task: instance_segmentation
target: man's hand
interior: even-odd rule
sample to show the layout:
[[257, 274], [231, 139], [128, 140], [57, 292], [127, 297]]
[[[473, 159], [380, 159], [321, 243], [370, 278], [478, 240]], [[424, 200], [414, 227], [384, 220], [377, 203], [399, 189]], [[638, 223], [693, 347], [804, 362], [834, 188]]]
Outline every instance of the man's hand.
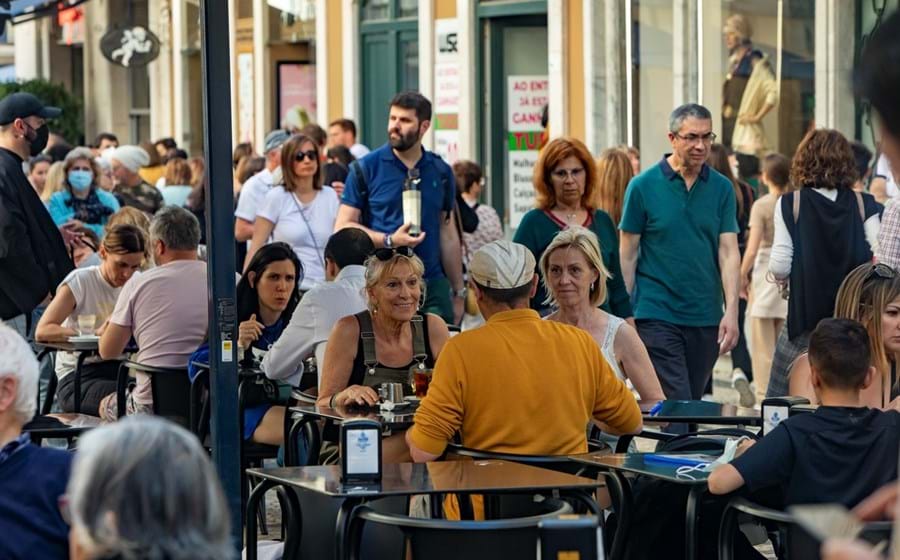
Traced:
[[735, 458], [739, 457], [757, 442], [751, 439], [747, 439], [740, 443], [735, 451]]
[[335, 181], [330, 185], [335, 191], [339, 200], [340, 200], [345, 187], [345, 182]]
[[855, 541], [848, 539], [827, 539], [821, 549], [821, 558], [824, 560], [883, 560], [883, 557], [879, 554], [868, 544], [860, 541]]
[[416, 236], [412, 236], [409, 232], [411, 224], [403, 224], [398, 230], [391, 235], [391, 239], [393, 247], [401, 247], [403, 246], [414, 247], [421, 243], [424, 239], [426, 234], [423, 230]]
[[59, 230], [64, 242], [65, 246], [69, 249], [83, 245], [83, 234], [74, 229], [80, 226], [80, 222], [71, 221], [59, 227]]
[[877, 521], [889, 519], [894, 519], [895, 515], [898, 495], [898, 482], [891, 482], [881, 488], [857, 505], [853, 510], [853, 514], [862, 521]]
[[724, 354], [732, 350], [736, 345], [738, 337], [738, 327], [736, 313], [728, 309], [720, 322], [718, 334], [719, 351], [720, 355]]

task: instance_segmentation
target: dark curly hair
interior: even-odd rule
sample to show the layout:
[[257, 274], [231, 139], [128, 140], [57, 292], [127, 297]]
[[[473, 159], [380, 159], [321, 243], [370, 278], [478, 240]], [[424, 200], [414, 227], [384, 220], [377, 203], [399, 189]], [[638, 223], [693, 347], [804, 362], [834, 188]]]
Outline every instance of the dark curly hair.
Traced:
[[840, 132], [832, 129], [817, 129], [809, 132], [800, 143], [792, 161], [790, 179], [794, 186], [798, 188], [850, 189], [858, 178], [854, 155], [849, 142]]

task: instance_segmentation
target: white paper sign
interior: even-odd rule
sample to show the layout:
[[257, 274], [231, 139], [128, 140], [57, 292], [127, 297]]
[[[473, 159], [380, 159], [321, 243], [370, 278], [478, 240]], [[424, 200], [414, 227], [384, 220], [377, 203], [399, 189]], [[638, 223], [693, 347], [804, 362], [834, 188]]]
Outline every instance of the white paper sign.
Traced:
[[517, 228], [524, 214], [535, 207], [535, 194], [532, 179], [533, 168], [538, 159], [540, 144], [542, 138], [541, 115], [544, 107], [548, 101], [548, 76], [525, 75], [515, 76], [508, 76], [507, 87], [507, 171], [506, 175], [507, 197], [506, 197], [510, 228]]
[[507, 199], [509, 215], [509, 227], [517, 228], [524, 214], [535, 207], [535, 192], [532, 180], [532, 172], [540, 154], [536, 151], [510, 151], [508, 155], [507, 181], [508, 187]]
[[543, 108], [549, 102], [549, 81], [547, 76], [528, 75], [508, 76], [507, 93], [507, 131], [541, 131], [541, 116]]
[[378, 472], [378, 448], [380, 435], [377, 429], [352, 429], [347, 431], [346, 468], [346, 473], [351, 475], [372, 474]]

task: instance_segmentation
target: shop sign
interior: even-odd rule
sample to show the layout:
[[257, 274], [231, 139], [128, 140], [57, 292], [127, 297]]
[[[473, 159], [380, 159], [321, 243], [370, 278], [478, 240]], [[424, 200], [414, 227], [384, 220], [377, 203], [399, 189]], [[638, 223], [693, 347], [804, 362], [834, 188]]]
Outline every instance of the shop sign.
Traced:
[[100, 44], [101, 51], [105, 58], [111, 62], [127, 68], [144, 66], [156, 59], [159, 53], [160, 43], [156, 35], [146, 28], [140, 25], [125, 27], [115, 27], [107, 31], [101, 39]]
[[434, 151], [450, 164], [454, 163], [459, 157], [459, 141], [458, 120], [460, 92], [460, 69], [458, 47], [458, 23], [456, 18], [436, 19], [435, 25], [434, 104], [435, 119], [433, 123], [435, 127], [434, 138]]
[[535, 193], [532, 181], [532, 171], [538, 159], [542, 135], [541, 118], [543, 107], [548, 103], [549, 81], [547, 76], [523, 75], [521, 76], [509, 76], [507, 82], [507, 139], [508, 164], [507, 169], [507, 204], [510, 228], [517, 228], [524, 214], [534, 208]]

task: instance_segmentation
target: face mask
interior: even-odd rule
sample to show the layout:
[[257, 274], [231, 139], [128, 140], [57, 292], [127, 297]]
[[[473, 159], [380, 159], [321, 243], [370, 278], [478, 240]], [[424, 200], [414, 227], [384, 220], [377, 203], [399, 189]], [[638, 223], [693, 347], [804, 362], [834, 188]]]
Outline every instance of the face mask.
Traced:
[[38, 155], [46, 148], [49, 137], [49, 127], [45, 124], [36, 129], [33, 128], [26, 123], [26, 125], [34, 135], [26, 135], [26, 137], [30, 143], [30, 155], [33, 157]]
[[73, 170], [68, 173], [68, 183], [77, 191], [82, 192], [90, 188], [93, 182], [93, 176], [91, 172], [83, 170]]
[[712, 462], [691, 466], [683, 466], [676, 469], [676, 475], [680, 477], [691, 479], [695, 479], [692, 473], [696, 471], [699, 472], [712, 472], [717, 467], [721, 465], [730, 463], [734, 458], [738, 447], [741, 442], [749, 439], [746, 435], [736, 439], [730, 438], [726, 441], [723, 453], [719, 458]]

